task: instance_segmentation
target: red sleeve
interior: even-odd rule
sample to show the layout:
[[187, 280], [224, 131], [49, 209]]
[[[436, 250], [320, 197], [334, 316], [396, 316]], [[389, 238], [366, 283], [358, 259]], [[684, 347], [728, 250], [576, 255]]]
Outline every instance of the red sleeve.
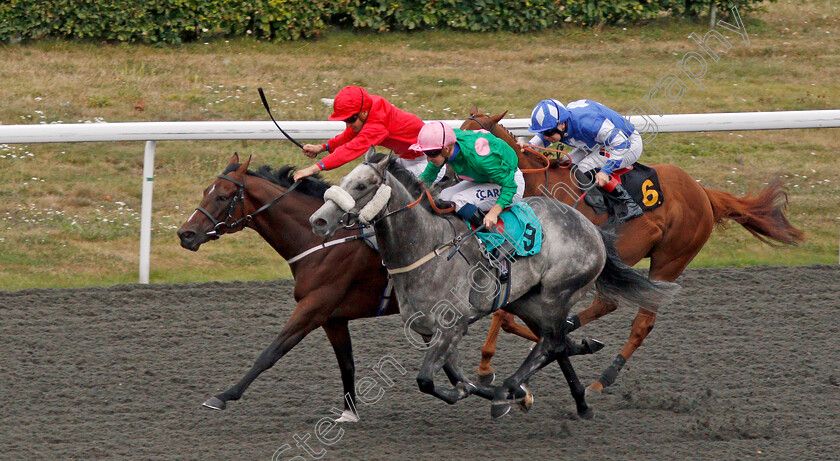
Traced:
[[357, 134], [348, 126], [344, 131], [335, 137], [329, 140], [328, 143], [330, 150], [334, 152], [338, 147], [345, 144], [354, 138]]
[[[389, 131], [386, 125], [386, 114], [384, 110], [377, 111], [371, 111], [367, 120], [358, 134], [349, 128], [335, 138], [329, 141], [332, 152], [321, 160], [326, 171], [343, 165], [363, 155], [373, 146], [380, 145], [389, 136]], [[340, 144], [333, 145], [334, 140]]]

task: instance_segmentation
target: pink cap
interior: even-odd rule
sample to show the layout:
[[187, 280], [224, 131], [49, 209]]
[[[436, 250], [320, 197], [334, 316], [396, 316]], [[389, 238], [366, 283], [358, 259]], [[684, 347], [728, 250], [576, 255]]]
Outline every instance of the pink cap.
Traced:
[[447, 124], [443, 122], [438, 121], [427, 123], [422, 127], [418, 135], [417, 142], [410, 146], [409, 150], [422, 152], [432, 150], [437, 150], [455, 143], [456, 137], [453, 129]]

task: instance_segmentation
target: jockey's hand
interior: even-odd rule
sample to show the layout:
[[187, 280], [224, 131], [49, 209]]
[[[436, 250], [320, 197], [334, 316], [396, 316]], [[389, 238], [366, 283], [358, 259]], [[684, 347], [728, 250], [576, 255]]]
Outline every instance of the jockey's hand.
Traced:
[[502, 209], [499, 205], [495, 205], [488, 211], [483, 220], [483, 223], [486, 229], [489, 230], [493, 228], [497, 223], [499, 214], [501, 213]]
[[519, 140], [517, 143], [521, 149], [524, 149], [528, 144], [528, 142]]
[[319, 166], [316, 164], [303, 169], [298, 171], [294, 173], [293, 179], [296, 181], [312, 175], [318, 173], [320, 170]]
[[305, 144], [303, 147], [303, 154], [310, 158], [315, 158], [317, 155], [325, 150], [323, 145], [319, 145]]
[[609, 175], [601, 171], [599, 171], [596, 175], [596, 177], [595, 177], [598, 187], [602, 187], [603, 188], [610, 180]]

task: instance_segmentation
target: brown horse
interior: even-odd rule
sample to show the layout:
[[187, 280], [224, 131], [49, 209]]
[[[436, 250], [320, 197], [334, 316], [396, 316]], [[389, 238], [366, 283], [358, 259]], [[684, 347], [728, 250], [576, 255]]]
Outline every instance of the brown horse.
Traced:
[[[664, 200], [661, 206], [619, 226], [617, 230], [619, 237], [616, 246], [624, 262], [632, 266], [644, 258], [650, 258], [649, 279], [673, 282], [678, 278], [707, 241], [714, 227], [731, 220], [739, 223], [760, 240], [766, 243], [796, 244], [803, 239], [803, 233], [788, 222], [783, 212], [787, 202], [787, 196], [780, 181], [774, 180], [756, 195], [749, 194], [740, 198], [723, 191], [703, 188], [687, 173], [674, 165], [662, 164], [650, 164], [657, 172]], [[484, 129], [504, 140], [516, 150], [521, 170], [531, 170], [533, 174], [525, 174], [525, 196], [549, 195], [568, 204], [576, 203], [582, 192], [570, 169], [562, 168], [558, 160], [549, 161], [536, 151], [522, 150], [513, 135], [499, 123], [506, 113], [491, 116], [477, 113], [475, 106], [471, 111], [471, 117], [462, 124], [461, 129]], [[629, 341], [599, 378], [587, 388], [599, 392], [611, 384], [626, 361], [641, 345], [654, 326], [656, 314], [640, 308], [632, 324]], [[500, 327], [531, 340], [537, 339], [526, 327], [518, 325], [511, 314], [500, 310], [495, 313], [487, 339], [483, 347], [479, 374], [483, 382], [492, 381], [493, 369], [490, 365]], [[571, 331], [615, 310], [618, 305], [596, 298], [590, 306], [568, 320]], [[581, 200], [578, 210], [594, 223], [600, 225], [607, 221], [607, 216], [598, 214]]]
[[[236, 385], [204, 402], [208, 408], [225, 409], [227, 400], [238, 400], [257, 376], [272, 366], [308, 334], [319, 327], [324, 329], [338, 360], [345, 396], [345, 410], [341, 420], [353, 421], [358, 419], [355, 409], [354, 364], [348, 320], [398, 313], [397, 299], [389, 303], [382, 298], [387, 282], [387, 276], [379, 255], [358, 238], [347, 242], [315, 251], [291, 263], [290, 268], [295, 279], [294, 294], [297, 305], [276, 339], [259, 356], [252, 367]], [[202, 243], [226, 233], [233, 233], [248, 227], [254, 229], [286, 260], [290, 260], [325, 242], [312, 233], [308, 217], [324, 203], [323, 195], [329, 184], [310, 177], [293, 186], [292, 167], [286, 166], [275, 171], [263, 166], [256, 173], [248, 171], [250, 159], [241, 165], [235, 153], [223, 174], [205, 189], [202, 203], [177, 232], [183, 247], [196, 252]], [[335, 236], [341, 238], [358, 236], [359, 232], [341, 231]]]

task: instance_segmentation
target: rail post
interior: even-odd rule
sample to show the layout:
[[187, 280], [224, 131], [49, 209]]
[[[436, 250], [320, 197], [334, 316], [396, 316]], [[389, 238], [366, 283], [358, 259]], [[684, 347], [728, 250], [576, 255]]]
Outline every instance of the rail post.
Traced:
[[152, 210], [153, 183], [154, 171], [154, 160], [156, 141], [147, 141], [145, 146], [143, 176], [142, 179], [142, 197], [140, 243], [139, 272], [139, 284], [149, 284], [150, 260], [151, 228]]

